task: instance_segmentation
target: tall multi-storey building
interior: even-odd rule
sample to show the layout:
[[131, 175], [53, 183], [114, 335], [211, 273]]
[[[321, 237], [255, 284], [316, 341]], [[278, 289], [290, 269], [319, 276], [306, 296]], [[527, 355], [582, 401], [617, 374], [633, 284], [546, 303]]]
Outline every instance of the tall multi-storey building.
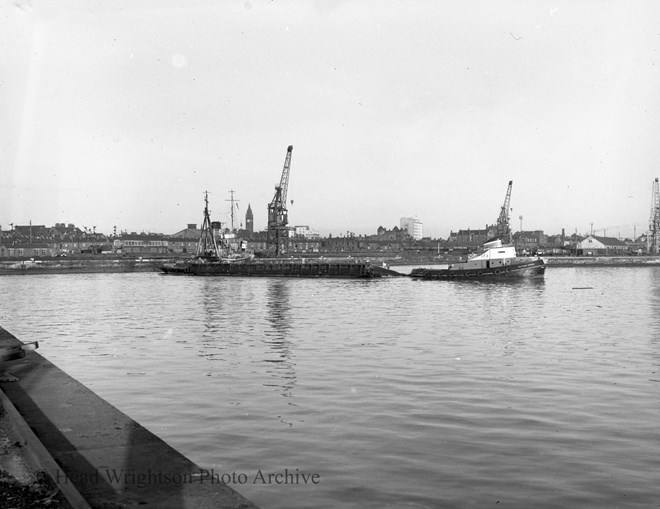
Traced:
[[419, 240], [423, 238], [423, 223], [416, 218], [410, 217], [402, 217], [400, 220], [400, 228], [404, 230], [416, 240]]

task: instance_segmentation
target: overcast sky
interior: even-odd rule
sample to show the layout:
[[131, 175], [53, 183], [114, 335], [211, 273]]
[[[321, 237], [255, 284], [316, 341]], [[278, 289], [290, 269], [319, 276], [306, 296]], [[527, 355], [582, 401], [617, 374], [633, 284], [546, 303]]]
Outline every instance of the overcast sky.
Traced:
[[73, 223], [110, 234], [115, 224], [119, 230], [176, 233], [188, 223], [201, 223], [204, 191], [208, 190], [213, 219], [228, 221], [230, 190], [234, 189], [241, 217], [251, 203], [257, 229], [266, 228], [266, 207], [280, 178], [288, 144], [293, 146], [289, 193], [289, 223], [309, 226], [323, 233], [372, 234], [381, 225], [392, 228], [402, 216], [415, 216], [423, 222], [425, 235], [444, 237], [457, 228], [481, 228], [496, 221], [509, 180], [513, 180], [511, 228], [538, 229], [547, 233], [596, 231], [611, 236], [639, 234], [648, 229], [653, 179], [660, 174], [660, 4], [656, 1], [385, 1], [180, 1], [0, 0], [0, 225]]

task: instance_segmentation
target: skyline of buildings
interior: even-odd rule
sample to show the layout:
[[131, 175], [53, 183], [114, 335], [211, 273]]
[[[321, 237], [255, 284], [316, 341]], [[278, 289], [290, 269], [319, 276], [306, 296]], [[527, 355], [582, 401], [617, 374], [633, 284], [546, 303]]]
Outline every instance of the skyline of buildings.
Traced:
[[[654, 182], [654, 195], [650, 221], [633, 224], [602, 227], [597, 223], [593, 222], [584, 223], [585, 227], [581, 232], [577, 227], [560, 227], [562, 231], [567, 230], [584, 236], [589, 235], [597, 235], [622, 239], [634, 239], [653, 230], [653, 210], [659, 209], [658, 186], [658, 178]], [[325, 227], [312, 226], [309, 222], [291, 222], [290, 228], [293, 234], [297, 232], [300, 235], [326, 237], [346, 234], [353, 235], [356, 230], [363, 230], [359, 235], [368, 236], [375, 226], [365, 227], [363, 223], [360, 229], [348, 224], [352, 221], [347, 221], [348, 228], [344, 230], [332, 229]], [[233, 190], [230, 200], [224, 200], [232, 203], [231, 208], [212, 215], [222, 218], [223, 228], [228, 228], [230, 224], [234, 230], [240, 229], [252, 233], [256, 232], [254, 215], [250, 201], [244, 215], [244, 219], [235, 217], [234, 208], [238, 209], [238, 200], [234, 200]], [[399, 220], [399, 228], [406, 231], [416, 240], [424, 238], [442, 239], [451, 237], [454, 231], [452, 226], [447, 235], [425, 236], [424, 229], [424, 223], [416, 216], [401, 216]], [[118, 231], [125, 233], [134, 233], [141, 232], [167, 234], [162, 230], [158, 231], [148, 228], [119, 228], [116, 224], [112, 229], [112, 233], [105, 233], [116, 237]], [[515, 226], [520, 225], [518, 231], [523, 231], [523, 214], [514, 214], [511, 207], [509, 223], [511, 231], [515, 231]], [[7, 231], [6, 226], [13, 228], [15, 223], [4, 221], [0, 223], [0, 231]], [[82, 226], [84, 232], [96, 232], [97, 226], [88, 227]], [[474, 225], [468, 224], [468, 229], [474, 230], [482, 228], [482, 224]], [[55, 227], [62, 227], [66, 224], [72, 225], [74, 223], [55, 223]], [[528, 231], [541, 230], [546, 230], [535, 225], [535, 228]], [[660, 211], [656, 211], [655, 216], [660, 216]], [[483, 223], [488, 228], [488, 223]], [[263, 230], [267, 227], [264, 223]], [[150, 221], [146, 218], [145, 223]], [[24, 224], [19, 226], [29, 226]]]
[[[447, 239], [424, 237], [423, 223], [419, 218], [411, 216], [400, 217], [399, 225], [389, 229], [379, 225], [373, 234], [356, 234], [350, 230], [334, 235], [323, 236], [308, 225], [287, 226], [290, 232], [284, 254], [341, 253], [375, 253], [409, 251], [420, 252], [461, 249], [473, 250], [482, 246], [488, 240], [504, 234], [522, 253], [548, 252], [554, 254], [578, 253], [585, 238], [591, 239], [587, 247], [600, 246], [589, 252], [619, 253], [625, 251], [634, 254], [652, 252], [647, 237], [621, 238], [594, 235], [592, 222], [590, 235], [580, 235], [576, 232], [567, 234], [563, 227], [561, 233], [548, 235], [542, 230], [523, 230], [513, 231], [514, 222], [509, 221], [509, 233], [502, 233], [499, 223], [487, 225], [483, 228], [464, 228], [451, 231]], [[187, 223], [185, 228], [172, 234], [119, 231], [114, 227], [111, 236], [96, 232], [96, 226], [79, 228], [73, 223], [56, 223], [52, 228], [31, 223], [27, 225], [10, 224], [11, 230], [3, 230], [0, 225], [0, 257], [25, 256], [65, 256], [78, 253], [102, 254], [115, 253], [138, 255], [186, 255], [196, 252], [201, 230], [196, 223]], [[254, 231], [254, 216], [249, 203], [244, 216], [245, 222], [238, 221], [238, 229], [232, 207], [231, 223], [211, 222], [214, 234], [225, 243], [239, 249], [265, 253], [268, 249], [267, 230]]]
[[[394, 227], [407, 232], [414, 240], [420, 240], [425, 238], [433, 240], [447, 240], [460, 231], [470, 231], [475, 232], [484, 229], [481, 225], [475, 228], [471, 226], [457, 229], [451, 228], [448, 236], [424, 237], [424, 224], [419, 218], [412, 216], [400, 218], [399, 225]], [[634, 240], [648, 233], [650, 229], [641, 227], [633, 229], [633, 235], [626, 235], [616, 231], [616, 227], [604, 228], [595, 228], [596, 223], [590, 222], [588, 231], [579, 232], [576, 228], [571, 231], [567, 235], [576, 234], [581, 237], [593, 236]], [[116, 225], [111, 233], [97, 232], [96, 226], [89, 227], [85, 226], [78, 227], [75, 223], [67, 222], [56, 222], [52, 228], [61, 229], [79, 228], [82, 234], [90, 235], [99, 233], [107, 237], [114, 237], [124, 234], [140, 234], [175, 235], [177, 231], [173, 233], [157, 232], [141, 229], [131, 230], [119, 229]], [[372, 234], [368, 233], [356, 234], [349, 229], [337, 232], [330, 232], [326, 235], [321, 234], [318, 228], [302, 223], [289, 226], [293, 235], [315, 238], [350, 236], [364, 237]], [[32, 228], [36, 236], [44, 228], [49, 228], [42, 224], [29, 224], [0, 223], [0, 235], [16, 230], [24, 234]], [[244, 231], [251, 234], [266, 230], [266, 228], [255, 230], [253, 212], [249, 203], [243, 220], [239, 222], [240, 227], [233, 229], [237, 231]], [[544, 229], [535, 229], [531, 230], [515, 228], [519, 223], [511, 217], [510, 224], [511, 232], [544, 231]], [[185, 223], [188, 229], [193, 229], [198, 223]], [[228, 222], [222, 222], [223, 229], [230, 230]], [[374, 226], [374, 232], [383, 226]], [[561, 232], [554, 232], [550, 235], [557, 235]], [[490, 227], [485, 222], [485, 230]], [[561, 228], [563, 233], [567, 228]]]

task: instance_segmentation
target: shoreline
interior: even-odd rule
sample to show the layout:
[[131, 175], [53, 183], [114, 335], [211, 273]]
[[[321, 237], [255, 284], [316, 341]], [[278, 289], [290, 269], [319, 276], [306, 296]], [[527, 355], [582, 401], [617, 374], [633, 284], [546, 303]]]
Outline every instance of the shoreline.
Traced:
[[27, 275], [50, 274], [73, 274], [96, 273], [157, 272], [159, 266], [165, 263], [165, 259], [128, 259], [74, 258], [68, 259], [60, 258], [53, 259], [0, 261], [0, 275]]
[[[137, 258], [133, 259], [115, 258], [110, 259], [100, 258], [45, 259], [39, 260], [0, 260], [0, 275], [81, 274], [109, 273], [158, 272], [163, 264], [182, 258]], [[660, 256], [631, 256], [551, 257], [541, 257], [548, 268], [561, 267], [660, 267]], [[355, 255], [314, 257], [309, 256], [301, 257], [309, 259], [324, 258], [329, 260], [343, 258], [366, 261], [378, 265], [385, 264], [392, 267], [415, 265], [438, 265], [455, 262], [455, 257], [451, 259], [444, 257], [406, 257], [366, 256]]]
[[656, 267], [660, 266], [660, 257], [656, 256], [593, 256], [595, 257], [588, 256], [586, 257], [541, 257], [545, 262], [547, 267], [573, 267], [577, 266], [586, 267]]

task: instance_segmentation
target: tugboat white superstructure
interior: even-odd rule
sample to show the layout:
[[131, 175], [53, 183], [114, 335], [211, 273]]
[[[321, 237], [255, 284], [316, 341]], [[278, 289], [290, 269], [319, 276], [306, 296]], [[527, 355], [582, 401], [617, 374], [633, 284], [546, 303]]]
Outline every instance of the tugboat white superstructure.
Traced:
[[414, 278], [429, 279], [458, 279], [493, 278], [544, 277], [545, 263], [540, 257], [517, 257], [515, 247], [510, 245], [504, 245], [500, 239], [494, 239], [484, 244], [482, 252], [470, 258], [465, 262], [449, 264], [446, 268], [433, 269], [429, 268], [419, 268], [412, 271], [410, 276]]

